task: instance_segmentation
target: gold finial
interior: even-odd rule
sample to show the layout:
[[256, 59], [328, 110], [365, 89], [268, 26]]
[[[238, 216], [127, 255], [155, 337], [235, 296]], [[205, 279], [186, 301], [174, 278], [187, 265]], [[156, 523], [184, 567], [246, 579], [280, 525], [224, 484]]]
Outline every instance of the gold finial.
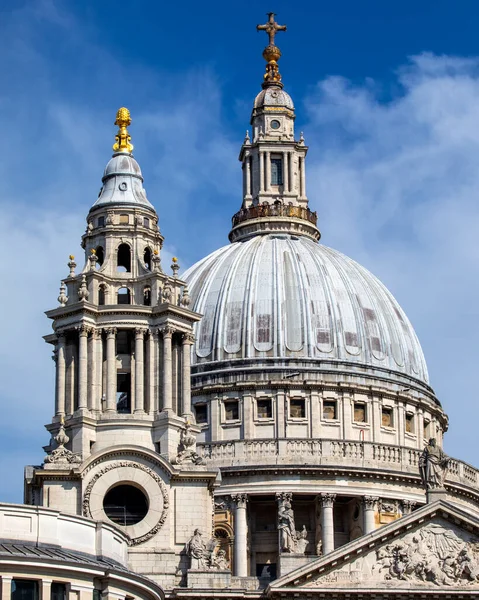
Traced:
[[281, 51], [275, 44], [275, 36], [278, 31], [286, 31], [286, 25], [280, 25], [274, 21], [275, 13], [268, 13], [268, 23], [261, 25], [257, 25], [257, 31], [264, 30], [268, 35], [269, 39], [269, 43], [263, 51], [263, 57], [267, 62], [263, 85], [266, 86], [274, 84], [277, 85], [281, 85], [281, 75], [280, 75], [277, 62], [281, 56]]
[[96, 249], [92, 248], [90, 251], [91, 255], [96, 255]]
[[172, 261], [173, 263], [177, 263], [178, 262], [178, 258], [176, 257], [172, 257]]
[[69, 255], [70, 262], [71, 261], [73, 261], [75, 257], [73, 257], [75, 256], [71, 254], [72, 255]]
[[115, 137], [116, 142], [113, 146], [113, 150], [116, 152], [124, 152], [131, 153], [134, 147], [131, 143], [131, 138], [127, 129], [131, 122], [130, 112], [127, 108], [123, 107], [117, 111], [115, 123], [120, 129]]

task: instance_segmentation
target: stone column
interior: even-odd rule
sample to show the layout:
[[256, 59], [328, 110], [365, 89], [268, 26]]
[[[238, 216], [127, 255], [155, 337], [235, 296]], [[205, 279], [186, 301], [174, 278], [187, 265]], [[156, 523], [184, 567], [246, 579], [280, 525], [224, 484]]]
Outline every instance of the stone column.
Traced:
[[65, 348], [65, 334], [59, 333], [57, 335], [58, 343], [57, 341], [56, 368], [56, 415], [61, 416], [65, 416], [65, 381], [66, 371]]
[[259, 152], [259, 168], [260, 184], [259, 189], [260, 193], [264, 192], [265, 186], [264, 188], [265, 174], [265, 167], [264, 154], [263, 152]]
[[245, 191], [246, 195], [245, 197], [247, 198], [251, 198], [251, 158], [248, 154], [245, 161], [246, 173], [246, 187]]
[[232, 495], [232, 499], [236, 507], [234, 521], [234, 574], [239, 577], [248, 577], [247, 537], [247, 515], [246, 511], [247, 505], [247, 494], [238, 494], [236, 495]]
[[103, 349], [102, 334], [101, 330], [95, 329], [92, 334], [93, 342], [93, 349], [94, 353], [93, 357], [94, 365], [94, 371], [95, 375], [92, 379], [92, 407], [94, 411], [102, 411], [101, 401], [103, 384]]
[[191, 397], [191, 346], [194, 341], [194, 336], [190, 333], [185, 333], [182, 337], [182, 416], [188, 419], [188, 418], [192, 416]]
[[333, 506], [336, 498], [336, 494], [324, 493], [320, 495], [321, 509], [322, 542], [322, 553], [324, 555], [334, 550], [334, 529]]
[[290, 151], [289, 156], [289, 192], [293, 192], [294, 188], [294, 166], [293, 164], [294, 160], [294, 155]]
[[90, 410], [95, 410], [95, 388], [97, 377], [96, 373], [97, 369], [96, 342], [97, 330], [93, 329], [89, 338], [88, 339], [88, 346], [87, 377], [88, 381], [87, 392], [87, 405]]
[[106, 350], [107, 358], [107, 380], [106, 403], [106, 412], [112, 412], [116, 411], [116, 395], [117, 379], [116, 356], [116, 338], [117, 328], [109, 328], [106, 330], [107, 336], [107, 346]]
[[375, 511], [379, 498], [372, 496], [364, 496], [363, 499], [364, 523], [364, 534], [368, 534], [374, 531], [376, 527], [375, 524]]
[[172, 336], [174, 329], [170, 326], [166, 326], [161, 329], [163, 337], [163, 402], [162, 411], [165, 411], [172, 412]]
[[305, 159], [306, 158], [302, 157], [298, 160], [300, 160], [300, 185], [301, 189], [300, 194], [302, 198], [306, 198], [306, 187], [305, 166]]
[[284, 152], [283, 155], [283, 188], [285, 193], [289, 192], [289, 156], [290, 158], [289, 152]]
[[78, 409], [82, 410], [87, 408], [88, 398], [88, 340], [89, 328], [82, 324], [79, 329], [79, 355], [78, 378]]
[[424, 447], [424, 414], [422, 408], [418, 408], [417, 413], [416, 425], [417, 427], [416, 435], [417, 443], [417, 447], [422, 450]]
[[265, 154], [266, 154], [265, 158], [266, 164], [265, 174], [266, 180], [266, 191], [270, 192], [271, 190], [271, 154], [268, 150]]
[[144, 413], [144, 341], [145, 329], [137, 328], [135, 331], [135, 404], [134, 413]]

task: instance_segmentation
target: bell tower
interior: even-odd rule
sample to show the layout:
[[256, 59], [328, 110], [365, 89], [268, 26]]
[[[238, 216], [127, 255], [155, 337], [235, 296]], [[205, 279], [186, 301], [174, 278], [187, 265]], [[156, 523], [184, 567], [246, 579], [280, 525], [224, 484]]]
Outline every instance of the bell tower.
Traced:
[[128, 130], [131, 120], [129, 110], [122, 108], [117, 111], [115, 123], [118, 127], [113, 156], [105, 168], [100, 192], [87, 217], [87, 228], [81, 240], [85, 256], [79, 272], [74, 257], [70, 256], [68, 276], [60, 283], [59, 307], [46, 313], [53, 322], [54, 333], [46, 336], [46, 341], [54, 345], [56, 365], [56, 392], [55, 413], [49, 429], [55, 435], [62, 420], [71, 440], [71, 450], [85, 459], [93, 452], [120, 442], [140, 444], [172, 460], [176, 456], [180, 433], [186, 421], [192, 422], [190, 387], [190, 347], [193, 341], [192, 326], [201, 316], [188, 309], [190, 301], [186, 285], [178, 276], [179, 267], [176, 257], [172, 261], [170, 275], [165, 272], [161, 263], [161, 251], [164, 239], [158, 227], [158, 215], [146, 196], [141, 169], [132, 154], [133, 148]]
[[265, 30], [269, 37], [269, 43], [263, 51], [263, 56], [267, 63], [262, 85], [262, 91], [256, 96], [251, 117], [252, 139], [247, 131], [239, 156], [243, 170], [243, 198], [241, 210], [233, 216], [233, 227], [229, 237], [232, 242], [248, 238], [259, 233], [270, 233], [274, 231], [296, 233], [309, 236], [318, 241], [321, 236], [316, 226], [317, 215], [309, 210], [306, 192], [306, 183], [305, 161], [308, 148], [305, 144], [303, 134], [296, 141], [294, 132], [295, 111], [293, 102], [289, 94], [285, 92], [278, 64], [282, 53], [275, 43], [276, 32], [286, 30], [286, 26], [279, 25], [274, 21], [275, 14], [270, 12], [267, 24], [257, 26], [257, 30]]

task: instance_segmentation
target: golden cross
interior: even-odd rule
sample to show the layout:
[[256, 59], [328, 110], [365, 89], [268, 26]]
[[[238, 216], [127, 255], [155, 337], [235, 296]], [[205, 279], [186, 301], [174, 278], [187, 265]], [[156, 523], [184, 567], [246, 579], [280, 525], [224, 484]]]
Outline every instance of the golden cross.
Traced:
[[268, 34], [269, 38], [269, 45], [274, 47], [274, 39], [277, 31], [286, 31], [286, 26], [277, 24], [274, 19], [276, 13], [267, 13], [269, 18], [267, 23], [263, 25], [257, 25], [257, 31], [264, 30]]

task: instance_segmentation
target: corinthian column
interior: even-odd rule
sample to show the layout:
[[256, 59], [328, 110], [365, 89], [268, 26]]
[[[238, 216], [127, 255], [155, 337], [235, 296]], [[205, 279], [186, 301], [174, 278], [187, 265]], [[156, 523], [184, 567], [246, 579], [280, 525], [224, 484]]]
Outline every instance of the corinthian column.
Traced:
[[88, 398], [88, 335], [90, 330], [86, 325], [81, 325], [79, 331], [79, 355], [78, 378], [78, 409], [82, 410], [87, 408]]
[[290, 187], [289, 184], [289, 165], [290, 153], [286, 151], [286, 152], [283, 153], [283, 178], [284, 192], [289, 192]]
[[134, 413], [140, 413], [144, 412], [144, 341], [145, 329], [137, 328], [135, 331], [135, 404]]
[[194, 335], [187, 333], [182, 335], [182, 416], [188, 418], [192, 416], [191, 401], [191, 364], [190, 366], [191, 358], [191, 346], [194, 341]]
[[106, 330], [107, 334], [107, 346], [106, 350], [107, 368], [107, 381], [106, 404], [106, 412], [112, 412], [116, 411], [116, 393], [117, 379], [116, 356], [116, 338], [117, 328], [109, 328]]
[[62, 332], [57, 335], [58, 343], [57, 341], [56, 368], [56, 405], [55, 412], [57, 416], [65, 416], [65, 382], [66, 372], [65, 349], [65, 336]]
[[378, 497], [370, 496], [364, 496], [363, 500], [364, 520], [364, 533], [367, 534], [373, 532], [375, 529], [375, 511], [377, 503], [379, 499]]
[[264, 191], [265, 171], [265, 167], [264, 152], [259, 152], [259, 167], [260, 185], [259, 189], [260, 193]]
[[248, 575], [247, 546], [247, 517], [246, 513], [247, 505], [247, 494], [238, 494], [236, 495], [232, 495], [232, 499], [235, 505], [234, 534], [234, 559], [235, 575], [239, 577], [245, 577]]
[[336, 498], [336, 494], [325, 493], [320, 495], [321, 509], [322, 542], [322, 551], [324, 555], [334, 550], [334, 527], [333, 510], [334, 502]]
[[163, 337], [163, 403], [162, 410], [170, 412], [172, 411], [172, 340], [173, 328], [169, 326], [165, 326], [161, 330]]
[[271, 154], [268, 150], [265, 154], [265, 159], [266, 165], [265, 163], [266, 190], [267, 192], [271, 191]]

